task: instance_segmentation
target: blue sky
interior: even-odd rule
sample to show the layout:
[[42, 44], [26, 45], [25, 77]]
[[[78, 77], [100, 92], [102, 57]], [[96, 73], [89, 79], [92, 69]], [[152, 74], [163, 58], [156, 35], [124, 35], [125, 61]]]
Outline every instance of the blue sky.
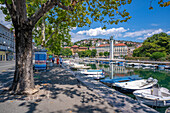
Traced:
[[159, 7], [159, 5], [158, 5], [156, 0], [154, 3], [154, 0], [153, 1], [152, 5], [154, 9], [153, 10], [149, 10], [150, 4], [149, 0], [132, 0], [132, 3], [130, 4], [125, 6], [125, 7], [132, 17], [131, 19], [124, 23], [120, 23], [117, 25], [114, 24], [105, 26], [108, 28], [105, 30], [101, 30], [102, 24], [99, 22], [91, 23], [93, 24], [89, 27], [87, 26], [80, 28], [76, 27], [71, 31], [72, 39], [73, 42], [83, 39], [94, 38], [104, 38], [109, 39], [109, 37], [116, 34], [116, 35], [114, 38], [117, 40], [127, 40], [132, 41], [143, 42], [146, 38], [158, 33], [163, 32], [168, 33], [170, 36], [170, 6], [166, 7]]
[[[72, 42], [73, 42], [84, 39], [95, 38], [104, 38], [109, 39], [109, 37], [116, 34], [116, 36], [114, 36], [114, 39], [119, 40], [127, 40], [132, 41], [143, 42], [146, 38], [158, 33], [163, 32], [164, 32], [170, 35], [170, 6], [166, 7], [159, 7], [158, 3], [157, 5], [157, 0], [153, 0], [153, 1], [152, 5], [154, 9], [153, 10], [149, 10], [150, 4], [150, 2], [148, 2], [152, 0], [132, 0], [132, 3], [128, 5], [125, 5], [125, 7], [132, 17], [131, 19], [124, 23], [120, 23], [117, 25], [114, 24], [110, 25], [106, 25], [107, 29], [103, 30], [101, 28], [103, 27], [101, 23], [99, 22], [93, 22], [90, 27], [86, 26], [85, 26], [81, 28], [76, 27], [72, 29], [72, 31], [70, 33], [72, 37]], [[2, 11], [0, 11], [0, 23], [8, 27], [10, 27], [10, 23], [4, 21], [4, 17], [5, 17], [2, 13]]]

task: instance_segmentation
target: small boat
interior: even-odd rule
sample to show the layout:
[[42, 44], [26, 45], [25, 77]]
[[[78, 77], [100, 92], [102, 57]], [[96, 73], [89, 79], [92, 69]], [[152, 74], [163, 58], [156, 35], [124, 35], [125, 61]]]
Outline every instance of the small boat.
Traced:
[[151, 64], [141, 64], [142, 67], [151, 67], [153, 65]]
[[132, 66], [141, 66], [141, 64], [139, 63], [133, 63]]
[[80, 64], [74, 63], [74, 64], [70, 66], [70, 68], [75, 69], [88, 69], [92, 67], [90, 66], [85, 66], [84, 64]]
[[87, 77], [91, 77], [98, 80], [104, 78], [105, 78], [105, 76], [101, 74], [102, 75], [98, 74], [100, 75], [86, 75]]
[[132, 92], [136, 90], [145, 89], [150, 88], [154, 85], [157, 84], [158, 80], [157, 79], [153, 79], [151, 76], [150, 78], [146, 79], [137, 80], [129, 82], [117, 83], [115, 83], [115, 87], [119, 90], [121, 90], [127, 92]]
[[119, 67], [120, 66], [124, 66], [124, 62], [118, 62]]
[[132, 66], [134, 64], [132, 63], [126, 63], [126, 66]]
[[103, 71], [101, 70], [81, 70], [80, 73], [87, 75], [96, 75], [103, 74]]
[[160, 70], [164, 70], [165, 69], [165, 65], [158, 65], [158, 69]]
[[103, 61], [103, 64], [109, 64], [109, 62], [107, 61]]
[[154, 87], [149, 89], [137, 90], [132, 93], [136, 96], [137, 100], [141, 103], [145, 103], [144, 104], [152, 106], [163, 107], [170, 106], [170, 91], [167, 89], [163, 87]]
[[167, 69], [170, 69], [170, 65], [167, 65], [163, 68]]
[[119, 77], [112, 79], [106, 79], [100, 80], [100, 82], [108, 84], [119, 83], [124, 82], [128, 82], [136, 80], [140, 80], [142, 78], [137, 75], [133, 75], [131, 76]]

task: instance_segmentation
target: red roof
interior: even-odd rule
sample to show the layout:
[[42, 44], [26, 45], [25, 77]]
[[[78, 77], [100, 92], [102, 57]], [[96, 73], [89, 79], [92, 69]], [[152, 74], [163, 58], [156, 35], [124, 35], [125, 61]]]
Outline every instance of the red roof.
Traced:
[[[114, 46], [128, 46], [126, 44], [122, 43], [117, 43], [119, 44], [114, 44]], [[111, 45], [109, 44], [102, 44], [97, 47], [107, 47]]]
[[79, 47], [79, 49], [89, 49], [86, 47]]
[[79, 48], [77, 47], [79, 46], [75, 45], [70, 48]]
[[97, 47], [103, 47], [110, 46], [110, 44], [102, 44]]
[[114, 46], [128, 46], [126, 44], [122, 43], [117, 43], [119, 44], [114, 44]]

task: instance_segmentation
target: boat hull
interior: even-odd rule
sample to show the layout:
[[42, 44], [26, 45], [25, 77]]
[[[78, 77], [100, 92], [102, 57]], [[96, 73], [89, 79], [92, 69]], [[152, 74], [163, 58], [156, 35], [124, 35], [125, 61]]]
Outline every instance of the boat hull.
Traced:
[[141, 97], [136, 96], [137, 100], [141, 103], [151, 106], [163, 107], [170, 106], [170, 100], [154, 100], [148, 99]]
[[[140, 90], [138, 89], [128, 89], [120, 87], [118, 87], [114, 85], [112, 86], [115, 86], [115, 89], [121, 92], [128, 93], [132, 93], [137, 90]], [[144, 89], [147, 89], [152, 88], [152, 86], [150, 87]]]

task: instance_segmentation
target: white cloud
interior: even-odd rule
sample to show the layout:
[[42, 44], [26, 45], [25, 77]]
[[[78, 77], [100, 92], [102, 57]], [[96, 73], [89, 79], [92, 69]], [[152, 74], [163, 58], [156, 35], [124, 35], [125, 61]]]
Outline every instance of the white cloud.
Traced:
[[138, 37], [141, 36], [139, 37], [144, 36], [144, 38], [149, 37], [155, 34], [157, 34], [163, 32], [163, 30], [161, 29], [154, 30], [152, 29], [147, 29], [149, 30], [144, 30], [132, 32], [126, 32], [124, 36], [122, 37], [132, 37], [130, 38], [136, 37]]
[[[9, 28], [13, 27], [11, 26], [11, 22], [9, 22], [5, 21], [5, 16], [1, 10], [0, 11], [0, 23], [8, 28]], [[0, 5], [0, 7], [3, 6], [5, 5]]]
[[165, 32], [168, 34], [170, 34], [170, 31]]
[[159, 30], [155, 30], [151, 32], [144, 35], [145, 38], [150, 37], [155, 34], [158, 34], [164, 31], [161, 29], [157, 29]]
[[146, 39], [142, 37], [138, 37], [140, 38], [137, 38], [137, 40], [144, 40]]
[[126, 31], [130, 29], [124, 29], [123, 27], [115, 28], [108, 29], [106, 30], [107, 29], [103, 29], [100, 27], [98, 28], [87, 30], [80, 31], [75, 34], [83, 35], [84, 34], [88, 36], [93, 36], [106, 35], [117, 33], [127, 32]]
[[124, 36], [122, 37], [136, 37], [144, 35], [144, 34], [152, 32], [154, 30], [143, 30], [139, 31], [131, 32], [126, 32]]
[[71, 41], [74, 42], [81, 40], [91, 38], [84, 35], [78, 34], [71, 32], [70, 33], [71, 37]]

